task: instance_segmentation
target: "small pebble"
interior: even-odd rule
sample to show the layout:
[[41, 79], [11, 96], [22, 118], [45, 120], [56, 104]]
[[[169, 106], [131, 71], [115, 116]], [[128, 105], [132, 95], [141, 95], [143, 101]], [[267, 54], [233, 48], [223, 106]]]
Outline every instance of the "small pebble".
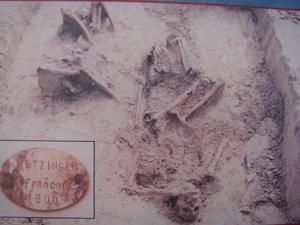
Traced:
[[253, 173], [249, 174], [246, 178], [248, 182], [252, 182], [252, 181], [256, 175], [256, 173]]

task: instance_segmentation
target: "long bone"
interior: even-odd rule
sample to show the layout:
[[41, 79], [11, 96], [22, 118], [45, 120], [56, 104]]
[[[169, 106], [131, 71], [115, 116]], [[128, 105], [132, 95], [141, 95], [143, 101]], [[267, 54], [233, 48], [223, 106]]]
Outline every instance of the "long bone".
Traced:
[[[145, 118], [146, 117], [148, 121], [150, 121], [154, 122], [163, 118], [175, 107], [179, 104], [185, 100], [195, 92], [200, 81], [196, 81], [191, 87], [187, 89], [184, 93], [179, 96], [172, 102], [164, 108], [161, 110], [157, 112], [149, 112], [145, 114]], [[202, 106], [210, 99], [223, 84], [224, 86], [224, 81], [222, 80], [218, 80], [214, 85], [210, 91], [204, 95], [200, 101], [198, 102], [182, 116], [177, 115], [180, 120], [180, 121], [185, 122], [188, 117], [189, 117]]]
[[215, 168], [223, 151], [227, 146], [228, 144], [228, 140], [226, 139], [224, 140], [223, 141], [219, 147], [217, 152], [212, 162], [207, 171], [207, 175], [213, 176]]
[[101, 81], [100, 79], [95, 77], [94, 75], [90, 70], [86, 69], [81, 69], [80, 71], [85, 74], [92, 80], [96, 83], [96, 85], [100, 87], [101, 89], [112, 97], [116, 99], [119, 103], [120, 101], [120, 100], [118, 96], [109, 89], [105, 83], [106, 82]]
[[100, 28], [99, 26], [100, 22], [99, 21], [101, 14], [100, 12], [99, 14], [100, 9], [98, 7], [98, 3], [96, 2], [92, 2], [91, 5], [91, 22], [90, 26]]
[[104, 12], [105, 15], [108, 19], [110, 23], [112, 29], [114, 30], [114, 25], [112, 20], [107, 10], [107, 9], [102, 2], [92, 2], [91, 5], [91, 26], [98, 29], [99, 31], [101, 24], [101, 17]]
[[155, 47], [152, 47], [151, 50], [150, 54], [147, 57], [145, 63], [146, 63], [145, 68], [145, 80], [143, 86], [141, 86], [139, 90], [137, 108], [135, 125], [139, 127], [142, 122], [143, 118], [144, 110], [146, 106], [146, 99], [149, 95], [151, 83], [151, 76], [150, 72], [153, 68], [152, 67], [154, 63], [155, 59], [154, 55]]
[[196, 70], [195, 65], [191, 59], [191, 58], [187, 52], [189, 52], [187, 45], [184, 39], [178, 39], [178, 44], [180, 48], [182, 62], [186, 73], [189, 74], [196, 74], [200, 73]]
[[191, 57], [188, 53], [190, 51], [186, 42], [184, 38], [179, 37], [172, 35], [167, 39], [167, 45], [171, 45], [178, 44], [180, 51], [180, 55], [183, 66], [186, 74], [198, 74], [200, 73], [197, 69]]
[[146, 104], [145, 94], [144, 89], [146, 87], [142, 86], [141, 86], [139, 90], [138, 101], [137, 107], [136, 118], [135, 124], [136, 126], [140, 126], [140, 125], [142, 121], [143, 114]]
[[73, 23], [77, 24], [79, 28], [86, 38], [89, 43], [92, 44], [92, 38], [89, 32], [86, 27], [83, 23], [77, 16], [74, 12], [68, 9], [61, 9], [61, 11], [63, 18], [64, 23]]
[[186, 99], [196, 91], [198, 84], [199, 86], [199, 81], [196, 81], [195, 83], [182, 94], [179, 96], [172, 102], [166, 106], [166, 107], [159, 111], [154, 113], [149, 112], [145, 114], [146, 118], [147, 116], [151, 117], [149, 119], [153, 121], [155, 121], [164, 118], [167, 114], [169, 112], [180, 103], [184, 101]]
[[209, 98], [211, 98], [214, 93], [225, 83], [224, 80], [219, 79], [213, 86], [211, 90], [203, 96], [203, 98], [190, 109], [186, 112], [185, 112], [183, 116], [180, 117], [181, 120], [184, 121], [189, 117], [202, 106], [207, 102]]

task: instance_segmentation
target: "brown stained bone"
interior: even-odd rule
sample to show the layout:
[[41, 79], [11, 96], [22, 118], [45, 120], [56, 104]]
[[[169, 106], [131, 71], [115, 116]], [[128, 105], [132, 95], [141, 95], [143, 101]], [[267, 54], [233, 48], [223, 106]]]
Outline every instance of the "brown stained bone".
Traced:
[[196, 91], [198, 84], [199, 86], [199, 81], [195, 81], [192, 86], [185, 91], [184, 93], [177, 97], [174, 101], [169, 104], [163, 109], [157, 112], [153, 113], [146, 113], [146, 117], [149, 117], [150, 120], [155, 121], [164, 118], [167, 114], [169, 112], [175, 107], [179, 104], [185, 100], [190, 96]]
[[213, 176], [215, 168], [223, 151], [227, 146], [228, 144], [228, 140], [227, 139], [223, 140], [223, 141], [219, 147], [217, 152], [212, 162], [207, 171], [207, 174], [205, 175]]
[[66, 69], [49, 68], [40, 66], [39, 68], [38, 66], [37, 72], [40, 73], [49, 73], [57, 75], [68, 76], [66, 75], [71, 75], [79, 73], [79, 71], [65, 70]]
[[92, 38], [89, 32], [83, 23], [77, 16], [74, 12], [68, 9], [61, 9], [61, 11], [63, 18], [64, 23], [71, 26], [77, 25], [77, 29], [79, 29], [81, 33], [82, 32], [89, 43], [92, 44]]
[[87, 69], [81, 69], [80, 71], [85, 74], [91, 79], [92, 79], [94, 83], [95, 81], [95, 84], [101, 88], [101, 89], [112, 97], [116, 99], [116, 100], [120, 102], [120, 100], [118, 96], [109, 89], [105, 83], [98, 78], [95, 77], [92, 72]]
[[202, 106], [213, 96], [220, 87], [224, 85], [225, 82], [223, 80], [219, 79], [214, 85], [210, 91], [203, 96], [203, 98], [190, 109], [186, 112], [184, 114], [180, 119], [183, 121], [186, 121], [188, 117], [189, 117]]

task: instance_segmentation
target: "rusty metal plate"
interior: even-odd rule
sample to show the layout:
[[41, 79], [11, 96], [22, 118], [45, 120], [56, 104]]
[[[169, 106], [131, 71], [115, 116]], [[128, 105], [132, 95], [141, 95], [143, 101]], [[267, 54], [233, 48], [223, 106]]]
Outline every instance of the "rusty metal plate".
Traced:
[[62, 209], [70, 206], [81, 200], [84, 196], [88, 189], [90, 184], [90, 177], [86, 168], [78, 159], [64, 152], [58, 150], [47, 148], [30, 148], [32, 149], [23, 150], [15, 154], [6, 160], [3, 164], [0, 173], [0, 183], [2, 192], [13, 202], [23, 207], [34, 210], [41, 211], [52, 211]]

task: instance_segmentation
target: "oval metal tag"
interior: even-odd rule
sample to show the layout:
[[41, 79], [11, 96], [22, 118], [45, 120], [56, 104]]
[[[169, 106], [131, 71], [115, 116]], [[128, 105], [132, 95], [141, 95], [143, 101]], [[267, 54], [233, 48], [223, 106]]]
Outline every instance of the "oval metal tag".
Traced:
[[0, 174], [0, 183], [2, 191], [11, 201], [23, 207], [34, 210], [43, 211], [50, 211], [62, 209], [72, 205], [82, 199], [89, 188], [90, 178], [88, 172], [83, 164], [73, 156], [61, 151], [48, 148], [33, 148], [31, 149], [23, 150], [13, 155], [4, 162]]

